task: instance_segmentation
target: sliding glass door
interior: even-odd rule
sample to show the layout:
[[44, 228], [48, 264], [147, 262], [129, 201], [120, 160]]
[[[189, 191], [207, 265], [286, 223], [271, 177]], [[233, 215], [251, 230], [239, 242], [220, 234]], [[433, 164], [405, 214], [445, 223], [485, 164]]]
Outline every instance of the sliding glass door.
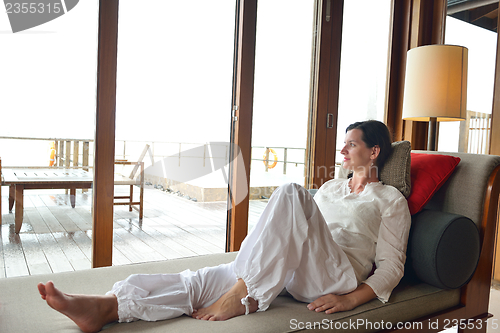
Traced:
[[[228, 172], [230, 141], [235, 18], [235, 1], [179, 1], [147, 0], [140, 6], [132, 2], [120, 2], [119, 16], [116, 127], [116, 177], [132, 178], [140, 184], [141, 172], [132, 173], [134, 166], [122, 163], [144, 162], [144, 191], [141, 205], [140, 186], [133, 187], [135, 206], [143, 210], [142, 220], [139, 211], [129, 209], [127, 198], [115, 199], [115, 211], [113, 264], [118, 264], [224, 252], [227, 209]], [[120, 186], [116, 182], [115, 196], [126, 197], [130, 192], [129, 186]]]

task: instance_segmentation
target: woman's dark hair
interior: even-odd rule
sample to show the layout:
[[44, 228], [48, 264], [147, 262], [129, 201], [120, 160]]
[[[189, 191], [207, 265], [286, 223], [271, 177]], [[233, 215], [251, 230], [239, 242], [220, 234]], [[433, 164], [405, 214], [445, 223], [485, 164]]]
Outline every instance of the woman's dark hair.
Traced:
[[379, 169], [381, 169], [386, 161], [392, 153], [391, 140], [391, 136], [387, 127], [384, 123], [379, 121], [373, 120], [367, 120], [369, 121], [356, 122], [348, 126], [346, 130], [346, 134], [349, 130], [358, 129], [362, 131], [362, 139], [368, 148], [371, 148], [378, 144], [380, 152], [377, 158], [376, 164]]

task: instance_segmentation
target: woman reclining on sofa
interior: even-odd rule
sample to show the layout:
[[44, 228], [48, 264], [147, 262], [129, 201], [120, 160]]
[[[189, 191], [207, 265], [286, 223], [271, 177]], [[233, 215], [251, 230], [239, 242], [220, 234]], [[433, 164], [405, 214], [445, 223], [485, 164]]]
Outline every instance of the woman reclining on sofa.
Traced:
[[[391, 142], [388, 128], [378, 120], [353, 123], [346, 130], [345, 145], [341, 152], [344, 156], [344, 167], [354, 171], [351, 179], [336, 179], [326, 182], [318, 191], [313, 199], [308, 191], [296, 184], [283, 185], [276, 190], [254, 229], [245, 239], [234, 262], [192, 272], [188, 270], [177, 274], [132, 275], [114, 285], [106, 295], [67, 295], [55, 288], [52, 282], [37, 285], [41, 296], [51, 307], [69, 317], [85, 332], [96, 332], [111, 321], [128, 322], [139, 320], [155, 321], [178, 317], [184, 314], [203, 320], [224, 320], [237, 316], [265, 310], [284, 288], [297, 300], [308, 303], [307, 308], [313, 311], [331, 313], [350, 310], [376, 297], [385, 303], [403, 275], [407, 241], [410, 225], [410, 216], [406, 200], [397, 189], [379, 182], [378, 173], [391, 153]], [[371, 276], [374, 262], [377, 267]]]

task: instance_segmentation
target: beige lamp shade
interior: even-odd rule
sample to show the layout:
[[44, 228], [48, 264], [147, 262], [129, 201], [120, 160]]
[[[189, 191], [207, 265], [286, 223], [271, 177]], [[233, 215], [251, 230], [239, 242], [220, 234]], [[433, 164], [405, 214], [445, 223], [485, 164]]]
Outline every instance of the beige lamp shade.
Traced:
[[421, 121], [429, 121], [431, 117], [435, 118], [439, 121], [451, 121], [464, 120], [466, 116], [467, 81], [468, 49], [464, 47], [451, 45], [429, 45], [410, 49], [407, 54], [407, 60], [402, 119]]

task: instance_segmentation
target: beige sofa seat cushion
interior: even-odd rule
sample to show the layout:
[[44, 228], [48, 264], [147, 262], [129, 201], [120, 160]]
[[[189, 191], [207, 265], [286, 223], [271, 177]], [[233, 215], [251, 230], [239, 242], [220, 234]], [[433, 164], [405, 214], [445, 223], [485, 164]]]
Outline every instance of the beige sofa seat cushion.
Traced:
[[[140, 321], [128, 324], [112, 324], [107, 326], [105, 332], [201, 332], [205, 333], [218, 332], [288, 332], [301, 331], [301, 326], [316, 323], [316, 331], [325, 331], [320, 325], [335, 325], [329, 324], [331, 320], [344, 321], [344, 326], [361, 319], [376, 324], [383, 318], [385, 322], [415, 319], [459, 304], [459, 290], [444, 290], [420, 283], [416, 284], [403, 280], [388, 303], [384, 304], [376, 299], [351, 311], [330, 315], [312, 312], [307, 309], [305, 303], [300, 303], [287, 296], [281, 296], [273, 302], [268, 311], [234, 318], [224, 322], [211, 322], [199, 321], [186, 316], [170, 320], [152, 323]], [[5, 333], [16, 332], [81, 332], [69, 319], [48, 307], [39, 295], [36, 286], [38, 282], [52, 280], [62, 290], [69, 293], [102, 294], [109, 290], [114, 282], [121, 280], [134, 273], [173, 273], [189, 269], [193, 270], [207, 266], [212, 266], [232, 261], [236, 253], [226, 253], [149, 263], [101, 268], [81, 271], [14, 278], [0, 279], [0, 332]], [[346, 330], [340, 329], [336, 332], [342, 332]], [[377, 331], [368, 329], [363, 331]]]

